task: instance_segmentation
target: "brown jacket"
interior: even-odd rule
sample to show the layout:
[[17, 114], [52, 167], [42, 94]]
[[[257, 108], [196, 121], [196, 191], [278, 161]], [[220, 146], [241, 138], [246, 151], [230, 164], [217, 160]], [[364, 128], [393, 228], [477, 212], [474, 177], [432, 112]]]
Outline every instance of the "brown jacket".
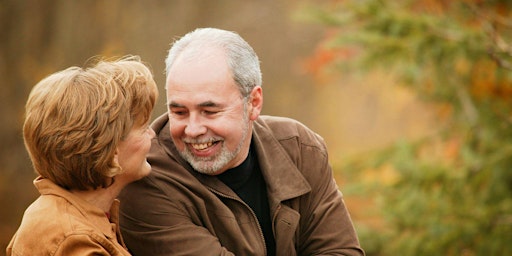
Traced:
[[[156, 133], [148, 159], [154, 169], [149, 176], [126, 187], [121, 194], [121, 227], [127, 246], [134, 255], [265, 255], [265, 242], [255, 214], [233, 191], [214, 176], [203, 175], [196, 172], [179, 156], [171, 140], [167, 114], [156, 119], [152, 126]], [[261, 116], [254, 124], [252, 137], [263, 175], [266, 181], [277, 251], [277, 255], [363, 255], [349, 215], [332, 175], [324, 142], [320, 137], [298, 122], [284, 118]]]
[[64, 256], [77, 255], [130, 255], [124, 245], [120, 236], [118, 221], [119, 207], [119, 201], [115, 201], [111, 209], [111, 223], [104, 212], [100, 209], [84, 201], [58, 186], [49, 180], [39, 177], [34, 180], [34, 184], [39, 191], [41, 196], [29, 206], [26, 210], [19, 228], [6, 249], [6, 256], [17, 256], [60, 255]]

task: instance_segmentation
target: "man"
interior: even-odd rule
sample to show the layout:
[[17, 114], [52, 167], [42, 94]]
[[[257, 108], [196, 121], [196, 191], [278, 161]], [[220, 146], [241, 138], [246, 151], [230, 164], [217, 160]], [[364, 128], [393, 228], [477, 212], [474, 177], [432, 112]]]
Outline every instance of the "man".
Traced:
[[168, 113], [159, 117], [151, 126], [156, 133], [148, 158], [154, 171], [146, 178], [127, 187], [121, 195], [122, 204], [121, 225], [126, 244], [133, 255], [363, 255], [349, 215], [332, 175], [325, 145], [322, 138], [297, 121], [280, 117], [260, 116], [263, 102], [261, 71], [258, 58], [251, 47], [236, 33], [210, 28], [194, 30], [174, 43], [166, 60], [166, 89]]

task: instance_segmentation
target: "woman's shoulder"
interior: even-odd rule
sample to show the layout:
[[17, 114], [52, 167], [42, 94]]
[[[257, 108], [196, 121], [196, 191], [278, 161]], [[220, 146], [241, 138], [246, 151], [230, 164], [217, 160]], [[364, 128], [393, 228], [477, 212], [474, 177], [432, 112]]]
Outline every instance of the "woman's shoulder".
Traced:
[[20, 225], [11, 243], [14, 250], [19, 251], [24, 251], [23, 255], [29, 255], [27, 251], [37, 250], [39, 254], [43, 251], [51, 252], [55, 250], [67, 239], [75, 234], [79, 234], [86, 235], [95, 233], [94, 228], [88, 222], [85, 216], [81, 215], [79, 210], [70, 205], [68, 201], [61, 197], [53, 195], [43, 195], [34, 201], [26, 210], [24, 214]]

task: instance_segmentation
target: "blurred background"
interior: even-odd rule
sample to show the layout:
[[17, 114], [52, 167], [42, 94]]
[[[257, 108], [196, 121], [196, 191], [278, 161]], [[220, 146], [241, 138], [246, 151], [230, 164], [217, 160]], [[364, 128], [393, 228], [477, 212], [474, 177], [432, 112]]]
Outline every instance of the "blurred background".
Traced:
[[39, 195], [31, 183], [35, 175], [24, 147], [21, 133], [25, 100], [33, 85], [49, 74], [71, 66], [82, 66], [94, 56], [114, 57], [129, 54], [138, 55], [151, 66], [161, 93], [154, 117], [165, 112], [164, 79], [164, 59], [171, 41], [198, 27], [216, 27], [237, 32], [251, 44], [260, 57], [264, 81], [264, 114], [293, 117], [325, 137], [336, 178], [351, 213], [363, 247], [369, 255], [506, 255], [512, 253], [512, 180], [511, 108], [512, 86], [511, 4], [504, 0], [479, 1], [403, 0], [391, 1], [363, 0], [316, 1], [272, 0], [246, 1], [220, 0], [216, 1], [158, 0], [87, 0], [77, 1], [55, 0], [1, 0], [0, 5], [0, 24], [3, 36], [0, 42], [0, 118], [0, 160], [0, 248], [5, 248], [20, 222], [24, 210]]

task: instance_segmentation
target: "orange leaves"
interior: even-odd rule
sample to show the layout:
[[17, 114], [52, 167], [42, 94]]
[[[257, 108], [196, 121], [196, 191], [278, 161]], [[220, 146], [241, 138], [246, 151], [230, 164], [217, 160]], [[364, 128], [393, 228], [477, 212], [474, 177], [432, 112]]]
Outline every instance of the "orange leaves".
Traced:
[[424, 11], [433, 14], [440, 15], [444, 13], [446, 8], [447, 3], [446, 1], [432, 0], [421, 0], [415, 2], [415, 8], [413, 9]]
[[471, 90], [470, 91], [473, 96], [477, 99], [493, 99], [508, 100], [512, 99], [512, 86], [510, 85], [510, 81], [505, 81], [497, 77], [496, 69], [498, 68], [494, 62], [486, 61], [481, 61], [474, 64], [472, 70], [470, 77]]
[[307, 71], [313, 74], [316, 74], [320, 73], [320, 70], [325, 68], [325, 67], [333, 62], [336, 58], [336, 51], [332, 50], [325, 49], [322, 47], [317, 47], [317, 48], [314, 53], [310, 58], [305, 61], [304, 66]]
[[349, 61], [357, 52], [356, 48], [346, 47], [327, 47], [320, 44], [313, 53], [310, 57], [303, 61], [302, 65], [303, 69], [306, 73], [311, 74], [320, 82], [326, 82], [333, 74], [328, 71], [330, 67], [337, 63], [341, 63], [345, 61]]
[[351, 59], [358, 53], [356, 47], [333, 45], [333, 42], [336, 36], [343, 32], [336, 29], [331, 29], [326, 32], [323, 40], [317, 44], [316, 49], [311, 56], [302, 61], [302, 69], [307, 73], [312, 75], [321, 83], [328, 81], [335, 73], [339, 74], [339, 72], [329, 72], [331, 67], [335, 67], [337, 63], [342, 63]]
[[444, 142], [442, 149], [442, 158], [449, 162], [454, 162], [458, 159], [460, 155], [461, 145], [461, 139], [457, 137], [452, 137], [454, 138], [450, 138]]

